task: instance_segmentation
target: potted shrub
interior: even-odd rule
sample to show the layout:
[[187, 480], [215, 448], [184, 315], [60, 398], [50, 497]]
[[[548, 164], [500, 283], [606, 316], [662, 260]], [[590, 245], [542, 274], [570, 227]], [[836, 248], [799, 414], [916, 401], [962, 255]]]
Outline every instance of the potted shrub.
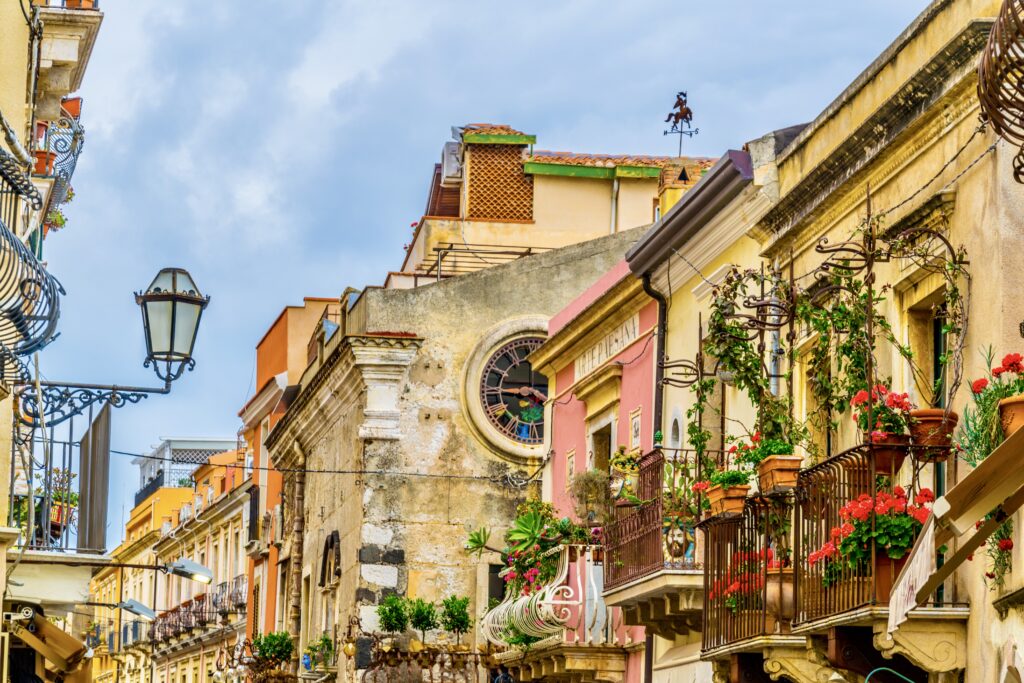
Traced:
[[610, 487], [610, 478], [607, 472], [595, 468], [571, 477], [570, 492], [574, 502], [574, 511], [577, 517], [585, 523], [593, 527], [601, 526], [608, 522], [613, 503]]
[[[808, 554], [808, 562], [811, 567], [824, 562], [823, 584], [827, 589], [842, 580], [844, 568], [849, 576], [862, 577], [869, 567], [875, 582], [875, 594], [878, 602], [888, 602], [893, 583], [907, 560], [907, 555], [930, 512], [934, 496], [930, 489], [924, 488], [914, 495], [912, 503], [903, 487], [896, 486], [891, 493], [880, 491], [874, 498], [866, 493], [847, 503], [839, 510], [840, 524], [830, 530], [829, 539], [819, 548]], [[872, 567], [872, 547], [876, 558]]]
[[906, 433], [910, 412], [914, 407], [906, 393], [895, 393], [883, 384], [878, 384], [869, 392], [863, 388], [852, 397], [853, 418], [864, 435], [864, 442], [871, 445], [877, 473], [891, 475], [899, 471], [906, 456], [910, 440]]
[[334, 645], [333, 641], [328, 633], [324, 632], [319, 638], [308, 645], [305, 650], [303, 658], [303, 664], [307, 670], [317, 669], [322, 666], [325, 670], [333, 662], [334, 650]]
[[408, 601], [407, 606], [410, 624], [414, 630], [420, 631], [421, 637], [418, 648], [411, 646], [410, 649], [414, 651], [422, 650], [426, 643], [426, 632], [437, 629], [439, 625], [438, 615], [434, 604], [419, 598]]
[[469, 631], [472, 625], [472, 620], [469, 613], [469, 597], [460, 597], [453, 595], [442, 601], [442, 610], [440, 616], [441, 626], [448, 632], [456, 635], [456, 650], [464, 650], [461, 642], [461, 636]]
[[707, 494], [711, 515], [732, 514], [742, 513], [746, 498], [750, 488], [749, 484], [750, 472], [745, 470], [727, 469], [717, 471], [711, 475]]
[[387, 594], [377, 606], [376, 611], [382, 631], [391, 635], [391, 639], [407, 630], [409, 622], [408, 608], [407, 601], [395, 594]]
[[52, 468], [50, 475], [51, 498], [50, 513], [50, 533], [53, 538], [58, 538], [73, 519], [79, 502], [79, 493], [71, 489], [77, 474], [62, 468]]
[[639, 482], [640, 460], [638, 455], [634, 453], [627, 453], [625, 446], [619, 446], [610, 463], [612, 474], [611, 490], [615, 499], [633, 503], [637, 503], [637, 493]]
[[252, 640], [252, 650], [255, 661], [253, 667], [254, 672], [253, 680], [265, 683], [292, 681], [298, 680], [295, 675], [279, 669], [282, 664], [290, 659], [294, 645], [288, 632], [280, 631], [255, 636]]

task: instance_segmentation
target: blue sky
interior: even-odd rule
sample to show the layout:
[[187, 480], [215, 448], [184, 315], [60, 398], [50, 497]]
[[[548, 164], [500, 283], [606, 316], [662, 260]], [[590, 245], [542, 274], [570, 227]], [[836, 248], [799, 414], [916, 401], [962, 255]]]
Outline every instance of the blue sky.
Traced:
[[[165, 265], [185, 266], [212, 300], [199, 334], [196, 371], [177, 382], [171, 394], [114, 412], [113, 448], [142, 452], [166, 435], [234, 436], [239, 424], [237, 412], [253, 390], [254, 345], [282, 307], [307, 295], [336, 296], [347, 287], [381, 283], [385, 272], [400, 265], [403, 246], [425, 203], [428, 179], [452, 124], [499, 121], [536, 135], [540, 149], [620, 153], [672, 154], [676, 143], [660, 133], [676, 90], [687, 89], [699, 131], [684, 153], [714, 156], [772, 130], [812, 119], [926, 6], [925, 0], [863, 0], [853, 8], [845, 3], [778, 0], [771, 2], [536, 2], [177, 0], [172, 2], [101, 0], [105, 18], [81, 92], [87, 140], [74, 180], [76, 199], [65, 209], [69, 225], [46, 242], [46, 260], [66, 288], [59, 338], [41, 356], [41, 372], [51, 380], [154, 384], [156, 378], [140, 366], [144, 353], [139, 312], [131, 295]], [[128, 458], [114, 456], [110, 522], [113, 541], [138, 477]]]

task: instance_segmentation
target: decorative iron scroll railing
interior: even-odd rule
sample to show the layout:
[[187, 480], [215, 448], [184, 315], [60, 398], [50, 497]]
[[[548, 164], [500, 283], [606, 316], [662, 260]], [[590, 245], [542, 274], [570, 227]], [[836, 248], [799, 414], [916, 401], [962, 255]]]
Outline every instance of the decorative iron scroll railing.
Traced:
[[59, 296], [65, 292], [58, 281], [49, 273], [17, 235], [18, 226], [27, 224], [29, 211], [42, 208], [41, 197], [10, 155], [0, 151], [0, 344], [9, 349], [14, 356], [24, 356], [39, 350], [55, 339], [59, 312]]
[[67, 201], [73, 175], [76, 167], [78, 158], [84, 145], [85, 135], [84, 129], [78, 119], [65, 115], [49, 124], [44, 141], [46, 151], [55, 155], [53, 166], [54, 182], [49, 202], [49, 209], [52, 210]]
[[508, 637], [511, 632], [542, 640], [533, 647], [558, 642], [577, 644], [616, 644], [621, 619], [618, 610], [605, 605], [602, 595], [604, 589], [603, 565], [594, 558], [602, 549], [596, 546], [559, 546], [547, 552], [558, 555], [558, 567], [553, 579], [537, 591], [525, 596], [510, 594], [481, 619], [481, 630], [486, 640], [495, 645], [509, 647]]

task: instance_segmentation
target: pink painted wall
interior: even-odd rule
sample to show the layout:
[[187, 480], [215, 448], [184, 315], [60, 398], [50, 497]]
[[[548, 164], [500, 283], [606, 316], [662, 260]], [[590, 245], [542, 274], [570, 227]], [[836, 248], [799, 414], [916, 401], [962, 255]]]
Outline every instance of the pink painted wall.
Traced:
[[[629, 446], [630, 413], [641, 408], [641, 452], [646, 453], [653, 448], [653, 409], [655, 366], [655, 344], [653, 332], [657, 322], [657, 304], [651, 300], [639, 312], [640, 337], [606, 363], [622, 363], [620, 398], [616, 418], [616, 443], [611, 446], [613, 451], [620, 445]], [[586, 405], [567, 390], [575, 385], [574, 367], [571, 361], [556, 377], [556, 388], [559, 395], [552, 410], [552, 503], [560, 515], [573, 516], [573, 502], [567, 488], [572, 474], [586, 472], [588, 456]], [[591, 289], [599, 291], [583, 305], [577, 306], [578, 300], [570, 306], [575, 310], [571, 317], [560, 318], [565, 311], [552, 319], [551, 329], [561, 328], [621, 279], [622, 275], [612, 278], [609, 273]], [[626, 683], [641, 683], [643, 672], [643, 651], [628, 655]], [[620, 626], [616, 630], [617, 641], [625, 642], [627, 635], [632, 642], [643, 642], [645, 635], [643, 627]], [[567, 453], [575, 451], [573, 472], [567, 472]], [[570, 583], [583, 568], [581, 563], [576, 563], [570, 571]], [[617, 609], [612, 610], [612, 619], [622, 621]]]

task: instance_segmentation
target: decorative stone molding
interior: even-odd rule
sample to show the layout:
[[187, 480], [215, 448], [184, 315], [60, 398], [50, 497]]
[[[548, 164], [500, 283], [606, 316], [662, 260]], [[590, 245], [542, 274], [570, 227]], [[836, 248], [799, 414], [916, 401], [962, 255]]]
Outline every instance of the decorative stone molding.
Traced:
[[406, 339], [402, 344], [383, 344], [374, 338], [355, 337], [350, 342], [355, 367], [360, 371], [366, 390], [366, 399], [363, 422], [359, 427], [358, 434], [361, 439], [396, 440], [401, 437], [400, 422], [401, 413], [399, 407], [400, 389], [407, 370], [411, 365], [420, 344]]
[[769, 647], [764, 650], [764, 670], [773, 681], [786, 680], [796, 683], [826, 683], [842, 681], [853, 683], [857, 680], [856, 676], [831, 667], [826, 658], [825, 653], [820, 650], [811, 639], [808, 639], [806, 648], [788, 647]]
[[887, 634], [887, 621], [875, 622], [873, 626], [873, 645], [887, 660], [898, 654], [902, 656], [920, 668], [932, 673], [952, 673], [966, 668], [967, 652], [966, 619], [910, 619], [902, 624], [891, 634]]
[[551, 647], [541, 648], [533, 647], [522, 655], [521, 659], [503, 662], [518, 681], [538, 681], [574, 683], [624, 683], [627, 653], [623, 647], [607, 645], [591, 645], [587, 646], [560, 644]]

